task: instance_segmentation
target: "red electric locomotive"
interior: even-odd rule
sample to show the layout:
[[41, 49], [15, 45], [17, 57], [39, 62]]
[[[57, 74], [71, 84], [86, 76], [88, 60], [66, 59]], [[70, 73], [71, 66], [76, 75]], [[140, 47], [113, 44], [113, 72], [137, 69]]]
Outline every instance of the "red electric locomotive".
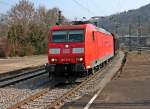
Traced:
[[46, 67], [46, 70], [51, 74], [53, 74], [59, 76], [66, 75], [83, 74], [92, 72], [93, 70], [94, 69], [114, 56], [115, 51], [113, 35], [101, 28], [99, 28], [92, 24], [81, 24], [79, 25], [60, 25], [54, 26], [50, 29], [50, 33], [48, 45], [48, 63]]

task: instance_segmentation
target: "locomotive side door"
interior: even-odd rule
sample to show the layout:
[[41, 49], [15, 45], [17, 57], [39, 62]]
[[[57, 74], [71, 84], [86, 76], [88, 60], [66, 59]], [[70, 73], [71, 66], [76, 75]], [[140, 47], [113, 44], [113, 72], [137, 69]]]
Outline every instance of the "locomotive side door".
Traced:
[[97, 38], [97, 33], [98, 32], [94, 31], [92, 33], [93, 47], [93, 54], [94, 58], [93, 56], [94, 60], [94, 66], [97, 64], [98, 60], [98, 51], [99, 53], [98, 48], [98, 38], [97, 40], [98, 36]]

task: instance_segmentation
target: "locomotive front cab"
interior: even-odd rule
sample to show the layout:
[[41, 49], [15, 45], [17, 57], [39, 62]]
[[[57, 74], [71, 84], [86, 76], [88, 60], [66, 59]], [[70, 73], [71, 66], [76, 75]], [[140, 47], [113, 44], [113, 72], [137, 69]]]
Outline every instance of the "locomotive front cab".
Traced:
[[85, 70], [84, 63], [85, 65], [84, 58], [84, 50], [85, 52], [84, 43], [84, 38], [85, 34], [84, 29], [52, 29], [50, 33], [49, 41], [48, 46], [48, 64], [46, 68], [46, 69], [49, 73], [57, 75], [72, 75], [77, 73], [75, 72], [81, 72]]

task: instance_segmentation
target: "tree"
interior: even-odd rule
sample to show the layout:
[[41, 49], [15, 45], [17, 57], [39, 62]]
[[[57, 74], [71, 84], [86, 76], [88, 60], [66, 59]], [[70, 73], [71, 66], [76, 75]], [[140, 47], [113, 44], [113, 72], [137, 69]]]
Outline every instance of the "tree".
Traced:
[[56, 23], [58, 20], [58, 15], [59, 9], [58, 8], [54, 8], [49, 10], [48, 9], [46, 17], [47, 19], [47, 24], [49, 24], [49, 27], [55, 25], [56, 25]]
[[27, 0], [20, 0], [22, 1], [18, 1], [20, 2], [13, 7], [11, 9], [8, 14], [9, 14], [10, 23], [18, 23], [18, 22], [22, 24], [25, 24], [26, 25], [30, 23], [31, 20], [32, 22], [35, 14], [35, 11], [33, 3], [32, 3]]
[[[34, 8], [34, 4], [30, 2], [28, 1], [30, 0], [20, 0], [19, 3], [12, 7], [8, 13], [7, 12], [5, 23], [7, 28], [5, 32], [8, 40], [9, 42], [9, 50], [10, 56], [17, 56], [15, 55], [21, 56], [33, 54], [36, 54], [47, 53], [47, 42], [48, 32], [49, 27], [54, 25], [56, 24], [58, 17], [59, 8], [55, 8], [47, 10], [45, 7], [41, 6], [37, 9]], [[2, 31], [3, 25], [2, 27], [0, 22], [0, 32]]]
[[0, 14], [0, 37], [8, 38], [7, 37], [8, 26], [7, 23], [7, 17], [9, 16], [2, 14]]
[[8, 35], [8, 39], [13, 48], [12, 50], [13, 50], [12, 54], [9, 55], [26, 55], [25, 51], [22, 51], [24, 47], [25, 49], [26, 47], [27, 46], [29, 42], [27, 41], [28, 37], [29, 27], [30, 24], [34, 19], [35, 12], [34, 5], [27, 0], [21, 0], [20, 2], [13, 7], [11, 9], [8, 13], [9, 20], [8, 21], [9, 26]]

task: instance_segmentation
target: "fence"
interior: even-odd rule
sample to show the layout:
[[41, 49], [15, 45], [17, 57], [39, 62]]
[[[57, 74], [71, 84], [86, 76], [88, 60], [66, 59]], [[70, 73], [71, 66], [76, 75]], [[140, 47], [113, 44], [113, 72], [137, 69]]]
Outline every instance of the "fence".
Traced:
[[145, 47], [148, 48], [150, 48], [150, 36], [139, 36], [141, 37], [137, 36], [119, 36], [118, 39], [119, 43], [119, 47], [121, 48], [134, 50]]

